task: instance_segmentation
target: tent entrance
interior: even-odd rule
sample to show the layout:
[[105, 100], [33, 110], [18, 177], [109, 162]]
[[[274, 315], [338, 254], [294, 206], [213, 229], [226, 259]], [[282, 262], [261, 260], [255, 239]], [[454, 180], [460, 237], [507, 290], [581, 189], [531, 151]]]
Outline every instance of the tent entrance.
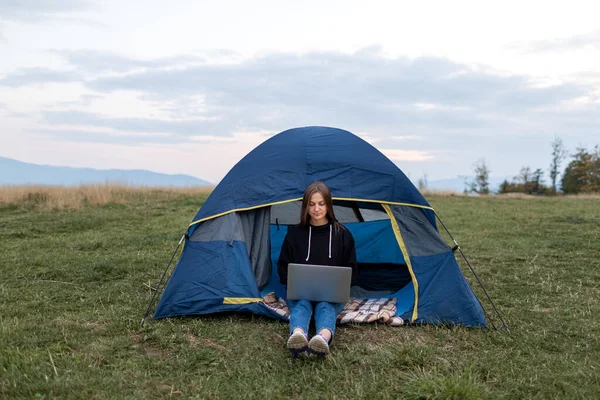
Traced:
[[[398, 244], [389, 215], [381, 204], [367, 202], [334, 200], [334, 211], [337, 219], [347, 227], [354, 237], [356, 248], [359, 274], [357, 282], [357, 286], [353, 287], [351, 295], [355, 297], [397, 297], [399, 314], [411, 311], [414, 305], [414, 290], [413, 281], [401, 250]], [[268, 283], [261, 288], [261, 295], [273, 292], [280, 297], [286, 298], [285, 287], [280, 284], [277, 269], [277, 263], [283, 241], [287, 232], [288, 225], [294, 225], [298, 223], [300, 217], [301, 205], [299, 201], [270, 206], [270, 241], [272, 266], [271, 277]]]

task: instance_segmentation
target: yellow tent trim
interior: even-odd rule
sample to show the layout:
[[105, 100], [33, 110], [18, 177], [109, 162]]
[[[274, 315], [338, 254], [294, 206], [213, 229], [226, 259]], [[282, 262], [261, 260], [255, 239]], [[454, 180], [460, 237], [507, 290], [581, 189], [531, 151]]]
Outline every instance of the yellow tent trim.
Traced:
[[332, 197], [333, 201], [334, 200], [356, 201], [383, 204], [381, 205], [387, 204], [405, 206], [415, 207], [417, 208], [428, 209], [434, 211], [433, 207], [420, 205], [409, 203], [393, 202], [378, 200], [374, 200], [362, 199], [350, 198]]
[[414, 273], [408, 252], [406, 246], [402, 237], [400, 229], [391, 209], [388, 204], [381, 204], [389, 216], [392, 224], [393, 230], [410, 273], [414, 288], [415, 297], [414, 304], [413, 313], [411, 318], [411, 322], [414, 322], [418, 317], [418, 282]]
[[194, 221], [189, 225], [190, 227], [193, 225], [212, 219], [234, 212], [247, 211], [264, 207], [281, 204], [300, 200], [303, 198], [295, 198], [291, 199], [277, 202], [263, 204], [255, 206], [244, 208], [235, 209], [224, 212], [207, 217]]
[[[288, 203], [290, 202], [302, 200], [302, 198], [295, 198], [293, 199], [258, 205], [250, 207], [234, 209], [207, 217], [200, 219], [189, 224], [189, 227], [196, 224], [212, 219], [234, 212], [247, 211], [264, 207]], [[383, 204], [381, 205], [387, 204], [413, 207], [431, 210], [435, 212], [435, 211], [432, 207], [408, 203], [393, 202], [377, 200], [362, 199], [352, 198], [332, 197], [333, 200], [356, 201], [374, 203]]]
[[241, 298], [225, 297], [223, 300], [223, 304], [228, 304], [232, 305], [241, 304], [245, 304], [254, 303], [262, 301], [262, 298]]

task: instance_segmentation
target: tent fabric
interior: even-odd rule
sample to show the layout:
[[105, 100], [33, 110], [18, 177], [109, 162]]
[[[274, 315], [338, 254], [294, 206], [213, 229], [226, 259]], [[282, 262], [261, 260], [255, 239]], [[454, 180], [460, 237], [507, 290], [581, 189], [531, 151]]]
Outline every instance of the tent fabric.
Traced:
[[[426, 216], [422, 210], [409, 207], [390, 206], [406, 244], [407, 250], [410, 256], [412, 269], [419, 284], [419, 302], [418, 313], [421, 317], [412, 322], [447, 323], [458, 323], [466, 325], [485, 325], [485, 319], [483, 310], [472, 290], [462, 275], [452, 251], [438, 232], [428, 221]], [[468, 298], [468, 302], [463, 301]]]
[[272, 292], [282, 298], [286, 298], [286, 289], [279, 281], [277, 261], [288, 226], [300, 220], [300, 199], [306, 186], [316, 180], [325, 181], [333, 193], [335, 213], [352, 234], [355, 240], [359, 273], [358, 285], [351, 288], [351, 296], [369, 298], [387, 297], [396, 299], [398, 315], [413, 323], [451, 323], [482, 327], [486, 326], [485, 316], [477, 298], [462, 274], [452, 251], [437, 230], [434, 211], [400, 169], [368, 143], [346, 131], [322, 127], [307, 127], [285, 131], [264, 142], [240, 161], [214, 190], [189, 226], [182, 254], [166, 286], [154, 314], [155, 318], [186, 315], [198, 315], [229, 311], [243, 311], [282, 319], [279, 315], [260, 302], [262, 296]]
[[263, 287], [267, 283], [270, 278], [271, 261], [269, 256], [270, 252], [270, 240], [268, 233], [270, 214], [270, 208], [267, 207], [242, 213], [233, 213], [225, 215], [221, 218], [206, 221], [202, 229], [198, 230], [190, 237], [189, 241], [200, 241], [204, 242], [217, 241], [241, 241], [245, 243], [247, 248], [252, 268], [259, 287]]
[[287, 130], [270, 138], [256, 148], [236, 164], [213, 191], [193, 220], [187, 235], [191, 235], [196, 228], [194, 222], [206, 219], [227, 212], [301, 198], [306, 187], [314, 181], [325, 181], [337, 198], [395, 202], [430, 207], [428, 203], [406, 176], [397, 166], [369, 143], [347, 131], [328, 127], [305, 127]]
[[[444, 254], [425, 257], [411, 257], [412, 264], [419, 283], [419, 297], [418, 318], [411, 322], [418, 323], [447, 324], [459, 324], [469, 326], [486, 326], [485, 315], [478, 300], [462, 274], [451, 251]], [[410, 311], [400, 316], [404, 319], [410, 318]]]
[[181, 257], [174, 270], [166, 286], [155, 313], [155, 317], [185, 315], [202, 314], [210, 312], [202, 303], [213, 304], [223, 303], [223, 299], [227, 297], [259, 297], [259, 292], [255, 277], [252, 270], [245, 243], [237, 240], [228, 241], [216, 240], [207, 242], [193, 241], [186, 241]]

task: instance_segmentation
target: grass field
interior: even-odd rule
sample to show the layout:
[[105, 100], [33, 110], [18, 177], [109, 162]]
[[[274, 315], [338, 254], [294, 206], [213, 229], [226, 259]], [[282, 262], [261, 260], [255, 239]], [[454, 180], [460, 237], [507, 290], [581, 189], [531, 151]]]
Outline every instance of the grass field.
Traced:
[[[288, 325], [253, 315], [227, 314], [201, 318], [175, 318], [148, 322], [142, 329], [138, 326], [155, 285], [185, 228], [207, 196], [207, 191], [141, 190], [119, 202], [119, 194], [101, 201], [90, 201], [85, 193], [74, 202], [53, 203], [36, 190], [10, 197], [0, 190], [0, 398], [99, 398], [275, 398], [387, 398], [430, 399], [600, 398], [600, 198], [476, 198], [460, 196], [428, 197], [469, 258], [511, 328], [508, 333], [458, 327], [423, 326], [394, 328], [383, 326], [340, 326], [331, 357], [325, 360], [292, 360], [285, 349]], [[478, 287], [474, 287], [483, 303], [490, 309]], [[462, 271], [473, 282], [467, 268]]]

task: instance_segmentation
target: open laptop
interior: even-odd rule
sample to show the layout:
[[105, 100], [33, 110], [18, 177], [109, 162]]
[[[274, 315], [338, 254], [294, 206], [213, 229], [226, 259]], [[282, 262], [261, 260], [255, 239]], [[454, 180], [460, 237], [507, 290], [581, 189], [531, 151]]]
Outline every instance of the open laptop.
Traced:
[[352, 268], [348, 267], [330, 266], [289, 263], [288, 268], [287, 299], [298, 300], [323, 301], [335, 303], [346, 303], [349, 299], [352, 274]]

